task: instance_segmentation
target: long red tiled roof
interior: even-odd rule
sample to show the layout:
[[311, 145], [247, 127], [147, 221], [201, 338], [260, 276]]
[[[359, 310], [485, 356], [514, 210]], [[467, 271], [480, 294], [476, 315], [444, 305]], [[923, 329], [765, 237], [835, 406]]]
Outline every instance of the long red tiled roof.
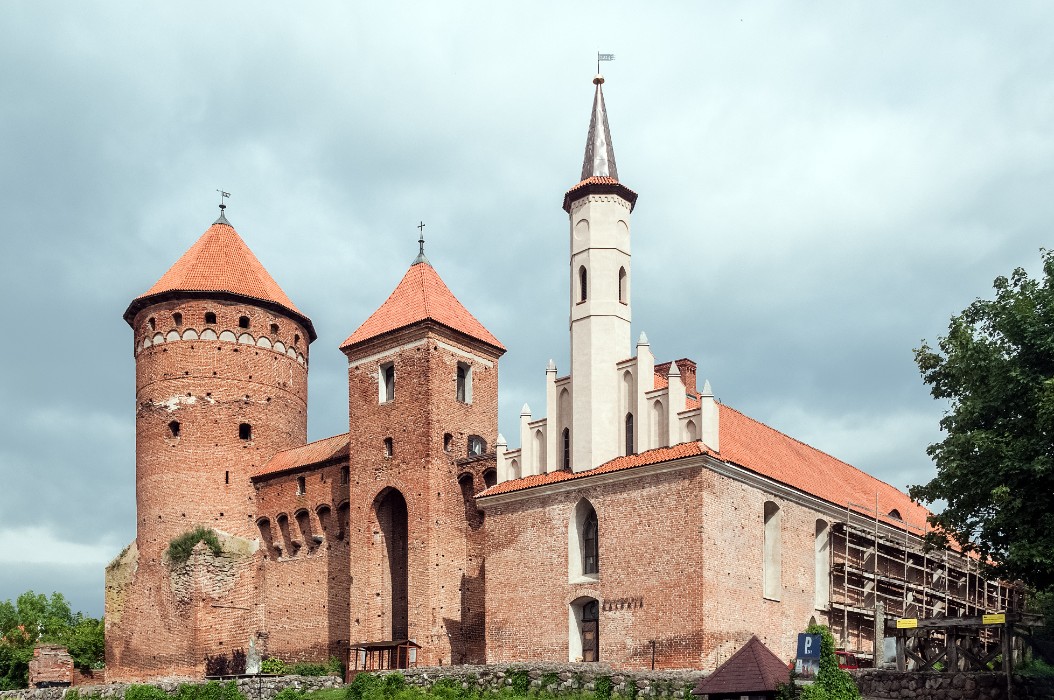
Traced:
[[242, 296], [280, 306], [299, 317], [310, 325], [310, 321], [294, 304], [270, 275], [231, 225], [222, 219], [212, 225], [169, 269], [152, 287], [134, 300], [128, 311], [133, 314], [153, 297], [174, 292], [223, 292]]
[[591, 470], [579, 472], [560, 471], [503, 482], [483, 491], [483, 496], [514, 492], [539, 486], [683, 458], [695, 455], [708, 454], [720, 460], [746, 469], [841, 507], [851, 505], [854, 511], [873, 514], [877, 495], [879, 512], [883, 521], [900, 526], [898, 521], [885, 515], [896, 509], [904, 520], [920, 528], [929, 512], [896, 488], [850, 465], [722, 404], [719, 404], [720, 453], [715, 453], [700, 442], [689, 442], [617, 458]]
[[789, 683], [790, 673], [788, 666], [781, 660], [755, 635], [746, 644], [711, 674], [700, 680], [692, 692], [693, 695], [742, 694], [758, 694], [775, 691], [778, 685]]
[[504, 346], [459, 302], [429, 263], [420, 262], [412, 265], [386, 301], [349, 337], [340, 345], [342, 349], [425, 320], [431, 320], [504, 351]]
[[253, 474], [253, 478], [270, 475], [308, 465], [315, 464], [329, 460], [349, 456], [349, 433], [344, 433], [276, 453], [268, 462], [263, 465]]

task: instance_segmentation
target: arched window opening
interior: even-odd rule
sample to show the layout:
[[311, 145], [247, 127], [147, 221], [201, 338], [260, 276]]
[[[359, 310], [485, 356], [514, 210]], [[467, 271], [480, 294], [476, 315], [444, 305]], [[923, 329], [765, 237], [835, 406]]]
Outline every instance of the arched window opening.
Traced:
[[278, 332], [279, 332], [279, 328], [278, 324], [274, 323], [270, 324], [270, 331], [272, 335], [277, 336]]
[[514, 459], [510, 463], [510, 471], [511, 479], [517, 479], [521, 478], [520, 468], [518, 460]]
[[564, 428], [561, 435], [562, 440], [562, 469], [567, 470], [571, 470], [571, 456], [570, 433], [569, 428]]
[[463, 362], [458, 362], [456, 372], [456, 400], [463, 403], [472, 403], [472, 377], [471, 366]]
[[654, 441], [654, 447], [664, 447], [668, 445], [668, 423], [665, 408], [660, 400], [656, 400], [652, 406], [652, 438]]
[[247, 441], [252, 439], [252, 426], [248, 423], [240, 423], [239, 426], [239, 439]]
[[580, 266], [578, 273], [579, 283], [579, 302], [585, 302], [588, 297], [588, 275], [585, 266]]
[[699, 439], [698, 430], [696, 423], [689, 419], [686, 423], [685, 428], [687, 439], [687, 441], [691, 442], [695, 442]]
[[479, 529], [483, 522], [483, 513], [477, 508], [475, 498], [474, 479], [472, 473], [464, 473], [458, 479], [458, 484], [461, 492], [464, 505], [464, 511], [466, 522], [472, 530]]
[[340, 485], [348, 485], [350, 480], [350, 471], [348, 466], [344, 466], [340, 468]]
[[380, 402], [385, 403], [393, 401], [395, 392], [395, 374], [394, 363], [389, 362], [381, 365], [379, 369]]
[[299, 334], [294, 334], [294, 345], [297, 345], [299, 342], [300, 338]]
[[535, 473], [541, 474], [547, 472], [546, 447], [546, 441], [544, 433], [540, 430], [536, 430], [534, 434], [534, 451]]
[[306, 495], [306, 477], [302, 476], [296, 477], [296, 495], [301, 496]]
[[618, 297], [620, 303], [627, 304], [628, 302], [628, 276], [625, 267], [620, 267], [618, 278]]
[[320, 505], [316, 510], [316, 515], [319, 522], [320, 534], [323, 539], [327, 539], [333, 536], [332, 535], [331, 508], [327, 505]]
[[443, 437], [443, 447], [444, 451], [449, 452], [452, 447], [452, 434], [446, 432]]
[[238, 322], [239, 328], [246, 329], [250, 328], [250, 320], [248, 316], [240, 316]]
[[273, 544], [273, 536], [270, 522], [268, 518], [260, 518], [257, 522], [261, 544], [261, 548], [264, 552], [265, 556], [274, 552], [275, 548]]
[[383, 449], [385, 457], [392, 457], [393, 455], [394, 447], [393, 438], [389, 437], [386, 437], [383, 442], [384, 446]]
[[569, 619], [569, 662], [596, 662], [600, 661], [599, 646], [599, 619], [600, 605], [596, 599], [587, 597], [577, 599], [570, 604]]
[[481, 437], [477, 435], [470, 435], [468, 439], [468, 445], [467, 452], [468, 456], [477, 456], [485, 454], [486, 450], [486, 441]]
[[217, 318], [215, 312], [206, 312], [204, 315], [204, 320], [205, 324], [210, 325], [215, 325], [217, 322]]
[[169, 422], [168, 427], [170, 431], [171, 436], [178, 438], [180, 435], [180, 431], [181, 427], [178, 421], [172, 420], [174, 421]]
[[175, 312], [173, 315], [173, 322], [176, 327], [182, 327], [183, 318], [182, 314], [179, 312]]
[[483, 474], [483, 478], [486, 488], [490, 488], [496, 485], [497, 481], [497, 473], [495, 469], [486, 469]]
[[775, 502], [767, 500], [764, 504], [764, 555], [763, 566], [764, 598], [779, 601], [781, 590], [781, 510]]
[[814, 608], [825, 611], [829, 605], [830, 575], [830, 532], [829, 525], [825, 520], [817, 519], [815, 525], [815, 557]]
[[902, 521], [903, 519], [899, 510], [894, 508], [888, 514], [891, 518]]
[[590, 501], [583, 498], [577, 504], [572, 514], [568, 529], [568, 547], [569, 581], [573, 583], [595, 580], [599, 574], [599, 537], [597, 513]]
[[300, 540], [310, 548], [318, 543], [315, 538], [311, 526], [309, 512], [305, 509], [301, 509], [294, 514], [300, 534]]
[[337, 529], [336, 536], [337, 540], [344, 540], [350, 521], [350, 506], [348, 502], [344, 502], [337, 508], [337, 520], [336, 525]]
[[[289, 529], [288, 517], [284, 513], [278, 515], [276, 521], [278, 527], [282, 545], [288, 556], [295, 555], [298, 544], [292, 540]], [[276, 543], [275, 547], [279, 547]]]
[[634, 454], [634, 420], [632, 412], [625, 415], [624, 430], [625, 454], [630, 455]]
[[150, 328], [151, 332], [152, 331], [156, 330], [156, 321], [154, 317], [150, 317], [148, 320], [148, 324]]

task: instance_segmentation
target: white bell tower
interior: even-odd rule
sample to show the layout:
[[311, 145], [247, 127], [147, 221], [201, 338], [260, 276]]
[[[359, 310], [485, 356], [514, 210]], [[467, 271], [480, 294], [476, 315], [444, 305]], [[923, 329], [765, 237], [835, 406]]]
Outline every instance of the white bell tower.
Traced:
[[593, 79], [596, 89], [586, 146], [581, 181], [565, 194], [563, 206], [570, 220], [570, 324], [572, 395], [572, 433], [571, 467], [575, 472], [591, 469], [619, 455], [623, 420], [619, 406], [620, 378], [615, 364], [631, 356], [631, 317], [630, 216], [638, 196], [619, 182], [602, 90], [603, 77], [598, 75]]

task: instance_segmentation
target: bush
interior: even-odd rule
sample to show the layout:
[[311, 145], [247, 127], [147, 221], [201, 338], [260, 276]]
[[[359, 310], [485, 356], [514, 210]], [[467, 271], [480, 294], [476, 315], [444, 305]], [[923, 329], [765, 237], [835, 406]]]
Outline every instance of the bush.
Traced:
[[199, 525], [193, 530], [185, 533], [171, 540], [167, 552], [170, 562], [176, 565], [184, 564], [189, 558], [194, 547], [200, 542], [204, 542], [215, 557], [223, 553], [222, 547], [214, 530]]
[[605, 676], [596, 676], [594, 684], [595, 689], [594, 693], [596, 700], [610, 700], [612, 693], [612, 680], [610, 676], [603, 675]]
[[1015, 669], [1015, 673], [1025, 676], [1040, 678], [1049, 678], [1054, 679], [1054, 667], [1041, 659], [1036, 658], [1019, 666]]
[[169, 700], [169, 696], [164, 691], [157, 687], [150, 685], [142, 685], [132, 684], [125, 690], [124, 700]]
[[288, 673], [288, 665], [278, 657], [269, 657], [261, 660], [261, 672], [265, 674], [284, 674]]
[[821, 634], [821, 654], [818, 671], [814, 683], [803, 688], [799, 696], [800, 700], [860, 700], [860, 694], [851, 675], [846, 671], [838, 667], [834, 640], [828, 627], [814, 624], [805, 629], [807, 634]]
[[291, 687], [287, 687], [279, 691], [275, 696], [274, 700], [303, 700], [305, 697], [305, 693], [296, 689]]

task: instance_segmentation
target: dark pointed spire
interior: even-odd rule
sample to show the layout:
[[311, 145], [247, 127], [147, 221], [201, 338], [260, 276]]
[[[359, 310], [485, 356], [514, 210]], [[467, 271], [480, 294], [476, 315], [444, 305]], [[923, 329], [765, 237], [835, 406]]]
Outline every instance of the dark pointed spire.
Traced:
[[596, 85], [595, 95], [585, 151], [581, 179], [585, 180], [591, 177], [609, 177], [617, 180], [618, 176], [602, 88], [604, 77], [598, 73], [592, 82]]
[[424, 250], [424, 244], [423, 229], [419, 237], [419, 253], [413, 262], [411, 266], [419, 264], [425, 264], [430, 265], [430, 262], [425, 255]]

